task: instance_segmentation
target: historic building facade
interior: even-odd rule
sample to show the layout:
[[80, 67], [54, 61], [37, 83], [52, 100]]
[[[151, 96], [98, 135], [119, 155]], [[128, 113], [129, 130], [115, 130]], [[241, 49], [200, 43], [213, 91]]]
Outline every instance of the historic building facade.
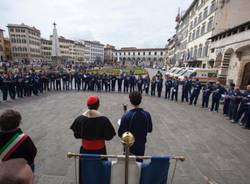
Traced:
[[10, 40], [8, 38], [4, 38], [4, 45], [5, 59], [8, 60], [12, 60], [11, 44]]
[[[3, 58], [12, 59], [20, 61], [52, 61], [52, 35], [49, 40], [41, 38], [41, 34], [39, 30], [34, 27], [29, 26], [24, 24], [8, 24], [8, 28], [10, 39], [10, 45], [7, 39], [5, 40], [7, 47], [5, 47], [5, 51], [11, 44], [11, 51], [7, 53], [12, 53], [13, 58], [11, 58], [11, 54], [8, 55], [8, 58], [3, 54]], [[84, 58], [85, 46], [80, 42], [68, 39], [59, 36], [59, 42], [60, 56], [63, 61], [67, 61], [84, 62]], [[0, 41], [1, 39], [1, 30], [0, 32]], [[1, 55], [1, 50], [0, 53]]]
[[102, 44], [98, 41], [87, 41], [85, 40], [80, 42], [83, 43], [85, 47], [85, 52], [84, 61], [88, 63], [95, 63], [100, 64], [104, 63], [104, 45]]
[[105, 44], [104, 51], [104, 63], [107, 64], [114, 64], [114, 58], [113, 54], [115, 50], [115, 47], [111, 45], [107, 44], [106, 46]]
[[250, 70], [249, 57], [250, 50], [249, 43], [250, 38], [249, 27], [250, 13], [249, 15], [250, 4], [250, 0], [194, 0], [186, 12], [177, 19], [177, 25], [176, 27], [177, 35], [175, 51], [176, 62], [177, 64], [182, 63], [183, 66], [210, 68], [217, 68], [219, 72], [219, 79], [224, 85], [233, 82], [238, 86], [245, 88], [247, 84], [250, 84], [249, 77]]
[[249, 21], [226, 31], [217, 34], [211, 37], [212, 44], [211, 45], [210, 62], [213, 67], [219, 69], [219, 79], [223, 84], [227, 84], [234, 83], [238, 86], [242, 88], [246, 88], [246, 86], [250, 84], [250, 21]]
[[52, 42], [53, 41], [49, 40], [42, 38], [41, 41], [41, 48], [42, 60], [44, 61], [48, 61], [46, 62], [53, 60], [51, 59], [52, 53]]
[[164, 56], [165, 66], [168, 68], [170, 68], [174, 66], [178, 66], [180, 64], [176, 63], [176, 57], [175, 53], [176, 47], [176, 35], [175, 35], [173, 36], [169, 39], [168, 38], [168, 42], [165, 47], [166, 49], [165, 55]]
[[209, 59], [208, 55], [209, 51], [210, 43], [208, 39], [212, 36], [215, 25], [215, 19], [216, 11], [218, 0], [194, 0], [190, 6], [187, 10], [177, 21], [176, 32], [177, 32], [176, 49], [175, 54], [177, 63], [181, 63], [184, 65], [196, 67], [201, 67], [205, 68], [209, 67], [208, 63]]
[[[69, 61], [80, 62], [84, 62], [84, 45], [80, 42], [75, 41], [67, 39], [63, 37], [59, 37], [59, 47], [61, 56], [60, 56], [63, 61]], [[52, 40], [42, 39], [41, 40], [41, 48], [42, 56], [44, 61], [52, 61]]]
[[0, 61], [3, 61], [5, 58], [5, 54], [4, 47], [5, 49], [4, 40], [4, 33], [3, 35], [4, 30], [0, 29]]
[[41, 36], [40, 30], [36, 29], [35, 27], [31, 27], [24, 24], [10, 24], [6, 27], [8, 27], [9, 35], [10, 36], [12, 55], [14, 60], [27, 60], [32, 61], [41, 60], [41, 39], [40, 34]]
[[114, 56], [114, 60], [122, 65], [130, 65], [153, 67], [163, 67], [164, 65], [164, 57], [166, 50], [165, 48], [142, 48], [138, 49], [134, 47], [129, 47], [125, 48], [122, 48], [118, 50], [115, 50], [113, 54]]
[[210, 52], [209, 56], [211, 65], [219, 70], [219, 78], [222, 83], [227, 84], [232, 82], [241, 87], [241, 88], [245, 88], [250, 82], [250, 66], [249, 62], [250, 54], [250, 16], [249, 12], [250, 6], [250, 1], [246, 0], [229, 1], [225, 1], [221, 0], [219, 2], [216, 14], [216, 28], [210, 40], [212, 41]]
[[81, 42], [75, 41], [73, 47], [73, 60], [76, 62], [80, 62], [78, 63], [82, 62], [80, 63], [84, 62], [84, 55], [85, 47]]

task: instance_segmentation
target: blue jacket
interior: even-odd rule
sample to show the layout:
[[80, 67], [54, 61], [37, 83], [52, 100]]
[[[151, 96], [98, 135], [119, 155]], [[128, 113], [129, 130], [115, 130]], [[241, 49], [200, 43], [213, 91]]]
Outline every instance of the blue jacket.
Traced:
[[152, 132], [152, 122], [150, 114], [146, 111], [145, 111], [141, 108], [136, 108], [129, 111], [125, 114], [123, 116], [121, 120], [121, 123], [118, 132], [119, 137], [121, 137], [124, 132], [129, 131], [134, 135], [135, 139], [135, 145], [141, 145], [146, 143], [146, 139], [147, 133]]

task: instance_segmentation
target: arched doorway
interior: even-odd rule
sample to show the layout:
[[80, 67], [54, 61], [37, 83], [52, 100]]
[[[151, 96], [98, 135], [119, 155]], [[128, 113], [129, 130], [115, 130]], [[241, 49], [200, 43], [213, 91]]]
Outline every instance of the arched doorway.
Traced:
[[243, 89], [246, 89], [247, 85], [250, 85], [250, 62], [246, 64], [245, 67], [243, 76], [241, 86]]
[[224, 55], [221, 65], [219, 72], [219, 80], [224, 86], [227, 83], [226, 78], [227, 80], [229, 66], [230, 64], [231, 59], [234, 52], [234, 50], [230, 48], [228, 49], [227, 49]]
[[223, 57], [222, 53], [219, 53], [216, 58], [215, 62], [214, 63], [214, 68], [219, 68], [221, 66], [222, 62], [222, 57]]

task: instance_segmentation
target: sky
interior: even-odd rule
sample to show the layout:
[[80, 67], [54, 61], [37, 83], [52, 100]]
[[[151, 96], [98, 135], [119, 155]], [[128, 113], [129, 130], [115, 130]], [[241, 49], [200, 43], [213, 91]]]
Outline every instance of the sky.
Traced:
[[182, 11], [186, 10], [193, 0], [0, 0], [0, 28], [5, 30], [5, 35], [8, 36], [7, 24], [17, 24], [24, 23], [30, 26], [34, 26], [40, 30], [43, 38], [49, 39], [53, 28], [52, 23], [56, 21], [57, 27], [58, 35], [63, 36], [69, 39], [78, 40], [97, 40], [104, 44], [110, 44], [116, 46], [117, 48], [126, 47], [149, 48], [163, 47], [166, 45], [167, 41], [175, 32], [175, 18], [178, 12], [178, 7]]

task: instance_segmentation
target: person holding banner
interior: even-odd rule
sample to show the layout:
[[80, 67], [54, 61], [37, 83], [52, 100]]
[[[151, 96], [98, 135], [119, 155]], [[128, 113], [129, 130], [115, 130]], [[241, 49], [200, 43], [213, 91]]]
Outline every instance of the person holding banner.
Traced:
[[[134, 145], [130, 148], [130, 153], [137, 156], [144, 156], [145, 151], [145, 147], [147, 134], [152, 132], [152, 127], [153, 129], [152, 123], [151, 116], [148, 112], [143, 110], [140, 106], [142, 99], [141, 93], [137, 92], [133, 92], [129, 94], [129, 98], [131, 103], [133, 107], [133, 109], [124, 114], [122, 118], [121, 117], [121, 121], [118, 132], [119, 137], [121, 137], [123, 133], [128, 131], [132, 133], [135, 137], [135, 141]], [[140, 161], [142, 160], [137, 160]]]
[[34, 160], [37, 153], [37, 151], [36, 147], [30, 137], [19, 128], [21, 121], [21, 115], [19, 112], [12, 110], [6, 110], [0, 117], [0, 157], [1, 161], [6, 161], [12, 159], [18, 158], [22, 158], [26, 160], [34, 172]]
[[86, 111], [81, 115], [76, 118], [70, 128], [74, 133], [74, 137], [78, 139], [82, 139], [82, 141], [80, 149], [80, 153], [89, 154], [103, 154], [103, 155], [107, 154], [105, 143], [105, 140], [111, 140], [116, 134], [113, 126], [108, 118], [104, 116], [99, 112], [97, 111], [99, 107], [100, 103], [99, 97], [95, 96], [90, 96], [87, 98], [87, 102], [88, 110]]

